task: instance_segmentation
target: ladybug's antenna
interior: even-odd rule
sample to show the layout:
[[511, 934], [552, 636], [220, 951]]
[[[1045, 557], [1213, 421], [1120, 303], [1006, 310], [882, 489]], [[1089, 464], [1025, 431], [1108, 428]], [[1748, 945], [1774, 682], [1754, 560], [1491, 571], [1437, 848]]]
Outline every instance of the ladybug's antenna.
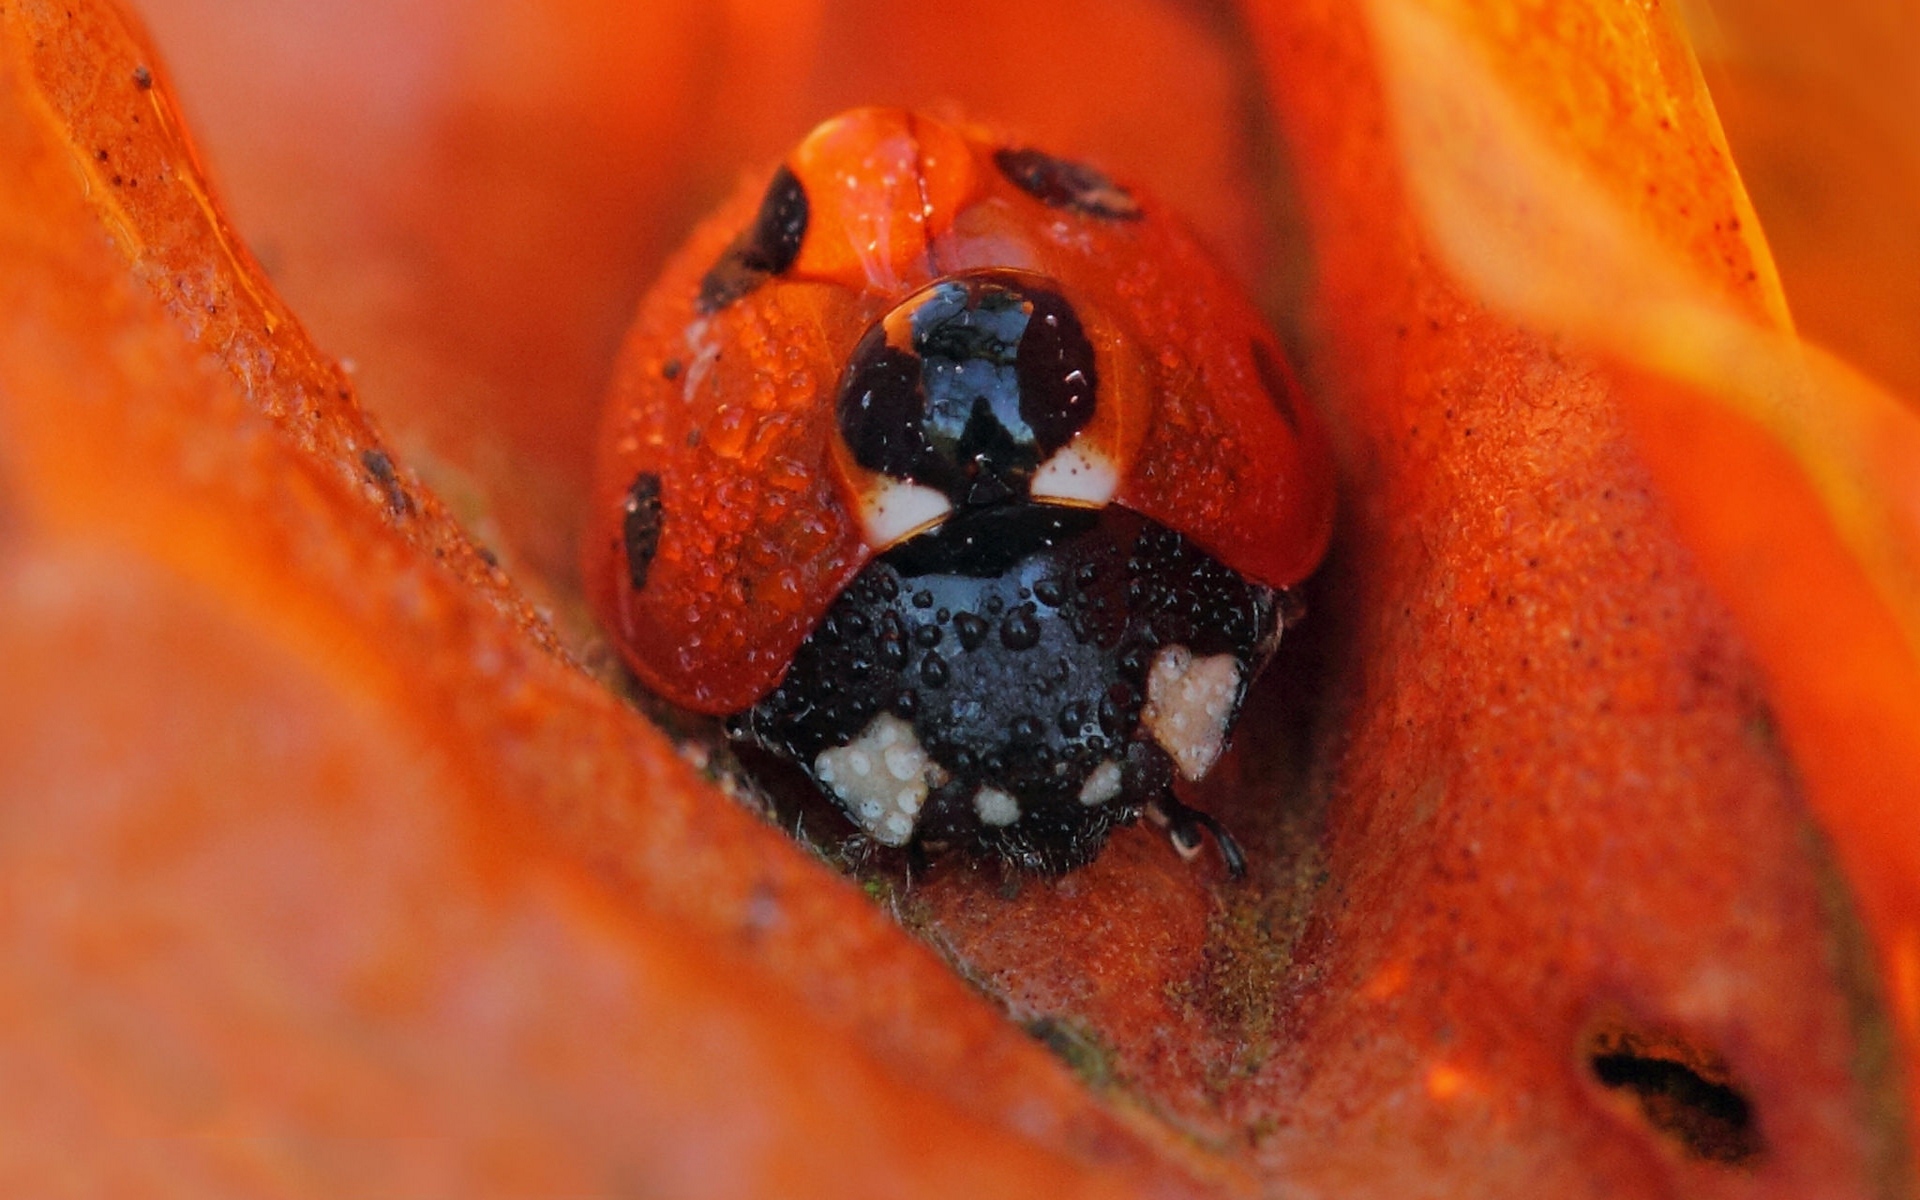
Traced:
[[1246, 858], [1238, 842], [1222, 823], [1210, 814], [1183, 804], [1168, 786], [1147, 808], [1146, 813], [1149, 819], [1166, 830], [1170, 844], [1183, 859], [1191, 859], [1199, 853], [1201, 846], [1200, 831], [1204, 830], [1211, 835], [1231, 878], [1238, 880], [1245, 876]]

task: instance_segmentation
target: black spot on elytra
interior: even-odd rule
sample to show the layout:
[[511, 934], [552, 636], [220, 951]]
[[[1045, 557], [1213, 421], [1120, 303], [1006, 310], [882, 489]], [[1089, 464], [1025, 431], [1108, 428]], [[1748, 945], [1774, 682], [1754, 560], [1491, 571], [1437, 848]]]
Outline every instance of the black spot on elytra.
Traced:
[[637, 592], [645, 588], [652, 562], [657, 552], [661, 533], [663, 512], [660, 475], [652, 472], [642, 472], [635, 477], [624, 503], [623, 540], [628, 561], [629, 581], [632, 589]]
[[703, 278], [696, 304], [700, 314], [710, 315], [753, 291], [772, 277], [786, 271], [798, 255], [809, 221], [809, 201], [802, 183], [784, 164], [774, 173], [754, 221], [729, 246]]
[[1260, 340], [1252, 343], [1252, 354], [1260, 380], [1276, 410], [1289, 427], [1297, 433], [1299, 429], [1299, 418], [1293, 403], [1293, 388], [1290, 382], [1290, 375], [1269, 347]]
[[1050, 207], [1063, 208], [1112, 220], [1131, 220], [1141, 217], [1141, 209], [1131, 194], [1100, 171], [1088, 165], [1052, 156], [1040, 151], [1026, 148], [1004, 148], [995, 153], [995, 162], [1005, 177], [1022, 190]]
[[136, 66], [133, 75], [133, 81], [140, 90], [149, 90], [153, 85], [153, 79], [150, 69], [144, 65]]

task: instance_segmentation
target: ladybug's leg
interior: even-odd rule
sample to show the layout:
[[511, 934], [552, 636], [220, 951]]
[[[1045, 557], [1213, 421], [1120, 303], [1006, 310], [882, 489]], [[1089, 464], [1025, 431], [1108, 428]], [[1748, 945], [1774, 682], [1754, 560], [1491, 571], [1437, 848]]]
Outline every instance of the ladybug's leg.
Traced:
[[1183, 859], [1191, 859], [1198, 854], [1201, 846], [1201, 829], [1210, 833], [1230, 876], [1236, 880], [1245, 876], [1246, 858], [1237, 841], [1221, 822], [1208, 813], [1183, 804], [1169, 787], [1163, 790], [1159, 797], [1147, 805], [1146, 814], [1149, 820], [1166, 830], [1170, 844]]

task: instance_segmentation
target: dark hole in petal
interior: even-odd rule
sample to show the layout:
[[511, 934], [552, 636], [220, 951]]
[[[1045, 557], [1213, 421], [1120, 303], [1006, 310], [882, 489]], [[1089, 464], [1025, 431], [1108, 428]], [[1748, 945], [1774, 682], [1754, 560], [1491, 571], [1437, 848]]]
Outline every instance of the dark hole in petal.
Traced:
[[697, 302], [698, 311], [707, 316], [745, 296], [772, 277], [787, 271], [799, 253], [809, 221], [809, 202], [804, 186], [784, 164], [774, 173], [753, 223], [736, 238], [703, 278]]
[[1590, 1041], [1586, 1058], [1596, 1080], [1606, 1088], [1632, 1099], [1647, 1123], [1660, 1134], [1672, 1140], [1690, 1157], [1727, 1166], [1750, 1166], [1765, 1149], [1754, 1107], [1720, 1058], [1670, 1034], [1614, 1027], [1600, 1031]]
[[1139, 218], [1142, 210], [1131, 194], [1100, 171], [1088, 165], [1054, 157], [1038, 150], [1009, 147], [995, 153], [995, 162], [1005, 177], [1016, 186], [1050, 207], [1069, 209], [1095, 216], [1117, 220], [1130, 220]]
[[637, 475], [630, 488], [624, 504], [623, 539], [627, 555], [630, 585], [635, 592], [644, 589], [660, 540], [663, 512], [660, 475], [650, 472], [643, 472]]

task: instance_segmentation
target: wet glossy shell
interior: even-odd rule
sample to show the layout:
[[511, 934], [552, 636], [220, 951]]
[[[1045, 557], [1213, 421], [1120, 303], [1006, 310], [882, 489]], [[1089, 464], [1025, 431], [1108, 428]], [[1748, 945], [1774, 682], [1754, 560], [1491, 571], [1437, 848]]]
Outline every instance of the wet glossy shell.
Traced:
[[848, 357], [872, 325], [915, 289], [953, 272], [1006, 267], [1051, 278], [1088, 320], [1102, 372], [1092, 447], [1116, 459], [1119, 503], [1186, 535], [1250, 580], [1278, 587], [1299, 582], [1322, 557], [1334, 513], [1330, 464], [1318, 426], [1258, 314], [1170, 212], [1092, 169], [897, 110], [859, 110], [820, 127], [776, 172], [754, 183], [676, 256], [647, 300], [623, 355], [606, 416], [585, 551], [586, 584], [599, 615], [644, 683], [675, 703], [716, 714], [746, 708], [777, 683], [797, 648], [872, 553], [856, 516], [860, 487], [835, 444], [835, 393]]

